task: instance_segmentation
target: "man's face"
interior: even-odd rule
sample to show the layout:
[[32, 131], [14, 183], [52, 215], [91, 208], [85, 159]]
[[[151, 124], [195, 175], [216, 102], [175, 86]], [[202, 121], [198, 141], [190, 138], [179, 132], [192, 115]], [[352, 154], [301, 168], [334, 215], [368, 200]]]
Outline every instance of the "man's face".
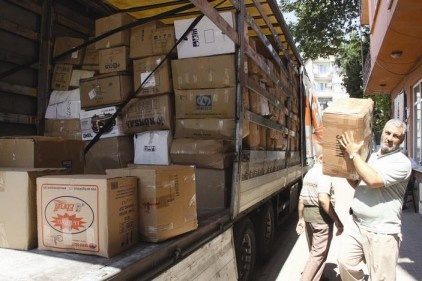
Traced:
[[403, 131], [401, 128], [397, 128], [396, 126], [390, 124], [385, 126], [381, 136], [381, 141], [380, 145], [381, 149], [381, 154], [383, 154], [388, 153], [397, 149], [402, 142], [403, 140]]

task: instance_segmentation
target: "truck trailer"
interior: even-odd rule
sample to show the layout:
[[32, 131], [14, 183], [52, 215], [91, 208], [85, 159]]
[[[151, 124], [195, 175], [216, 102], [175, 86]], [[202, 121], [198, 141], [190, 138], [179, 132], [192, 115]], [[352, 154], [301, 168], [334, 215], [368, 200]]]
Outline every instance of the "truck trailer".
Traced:
[[[7, 280], [251, 280], [255, 264], [270, 258], [275, 229], [296, 211], [303, 176], [313, 164], [313, 142], [318, 138], [321, 123], [317, 103], [300, 55], [276, 0], [228, 0], [224, 1], [204, 0], [156, 0], [152, 1], [116, 0], [2, 0], [0, 4], [1, 23], [0, 28], [1, 47], [0, 66], [0, 137], [43, 136], [46, 131], [46, 115], [54, 84], [54, 67], [62, 58], [105, 42], [113, 36], [156, 21], [169, 29], [184, 28], [179, 34], [175, 33], [174, 44], [162, 58], [170, 62], [195, 57], [219, 56], [226, 43], [229, 49], [225, 52], [233, 57], [235, 78], [233, 96], [226, 106], [233, 110], [232, 158], [224, 170], [228, 179], [225, 184], [226, 195], [219, 207], [197, 209], [198, 223], [197, 229], [161, 242], [141, 242], [119, 254], [109, 258], [90, 255], [34, 249], [22, 250], [0, 247], [0, 279]], [[117, 14], [129, 15], [133, 20], [99, 34], [95, 32], [97, 21]], [[80, 43], [59, 54], [53, 51], [58, 37], [80, 38]], [[97, 116], [98, 138], [107, 131], [107, 124], [115, 124], [114, 120], [115, 115]], [[146, 79], [140, 80], [140, 86], [132, 90], [120, 104], [122, 111], [129, 101], [145, 89]], [[98, 139], [85, 140], [85, 155], [97, 145]], [[217, 32], [223, 39], [208, 49], [203, 46], [217, 39]], [[98, 71], [98, 66], [80, 65], [80, 69]], [[0, 220], [0, 242], [7, 240]], [[210, 100], [201, 100], [201, 107], [209, 106]], [[205, 20], [209, 23], [205, 28], [198, 27]], [[181, 44], [191, 44], [188, 49], [182, 49]], [[198, 52], [195, 47], [204, 47]], [[105, 49], [113, 47], [105, 45]]]

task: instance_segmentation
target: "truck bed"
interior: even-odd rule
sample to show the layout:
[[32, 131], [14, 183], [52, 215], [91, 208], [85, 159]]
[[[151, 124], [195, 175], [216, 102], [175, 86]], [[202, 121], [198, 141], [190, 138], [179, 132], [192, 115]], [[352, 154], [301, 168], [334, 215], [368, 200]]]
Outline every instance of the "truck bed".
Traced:
[[221, 233], [230, 226], [230, 220], [229, 209], [220, 209], [206, 209], [198, 211], [199, 226], [196, 230], [160, 243], [149, 243], [141, 242], [125, 252], [111, 258], [71, 253], [66, 253], [34, 249], [29, 251], [24, 251], [0, 248], [0, 280], [38, 280], [42, 281], [55, 280], [119, 280], [137, 277], [137, 280], [149, 280], [161, 271], [169, 267]]

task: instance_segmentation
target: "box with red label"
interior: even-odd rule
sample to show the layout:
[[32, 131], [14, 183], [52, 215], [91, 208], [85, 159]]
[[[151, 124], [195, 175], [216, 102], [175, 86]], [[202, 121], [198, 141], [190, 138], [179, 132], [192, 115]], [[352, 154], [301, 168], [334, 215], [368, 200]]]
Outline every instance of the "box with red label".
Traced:
[[37, 178], [37, 209], [38, 231], [38, 248], [42, 250], [51, 250], [61, 252], [72, 252], [107, 257], [111, 257], [129, 248], [137, 242], [138, 224], [137, 177], [116, 177], [104, 175], [74, 175], [72, 176], [47, 176]]

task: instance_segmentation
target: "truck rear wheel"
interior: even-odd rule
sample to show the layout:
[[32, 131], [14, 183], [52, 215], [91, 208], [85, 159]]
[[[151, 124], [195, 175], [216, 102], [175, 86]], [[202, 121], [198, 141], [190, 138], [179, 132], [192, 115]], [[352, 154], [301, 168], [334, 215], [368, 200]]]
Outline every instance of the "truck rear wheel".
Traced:
[[250, 219], [246, 217], [237, 223], [234, 227], [234, 233], [235, 247], [236, 259], [238, 274], [238, 280], [243, 281], [248, 281], [252, 279], [256, 256], [256, 245], [254, 227]]
[[254, 220], [255, 227], [256, 233], [256, 239], [257, 253], [258, 261], [261, 263], [265, 262], [269, 257], [271, 252], [271, 248], [274, 237], [275, 227], [275, 220], [274, 211], [271, 202], [268, 202], [262, 207], [260, 212], [256, 216]]

